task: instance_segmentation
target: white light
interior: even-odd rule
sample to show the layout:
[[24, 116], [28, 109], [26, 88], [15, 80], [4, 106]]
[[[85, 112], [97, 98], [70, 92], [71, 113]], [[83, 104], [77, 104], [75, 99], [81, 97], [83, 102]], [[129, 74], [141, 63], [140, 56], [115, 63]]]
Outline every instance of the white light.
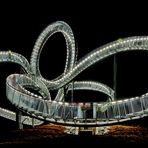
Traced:
[[114, 101], [110, 103], [114, 104], [113, 105], [117, 103]]
[[61, 105], [64, 103], [62, 102], [57, 102]]
[[136, 98], [132, 98], [129, 100], [134, 100]]
[[130, 100], [128, 99], [123, 100], [126, 102]]
[[56, 103], [58, 102], [54, 100], [54, 101], [51, 102]]
[[124, 101], [120, 100], [117, 102], [121, 103]]

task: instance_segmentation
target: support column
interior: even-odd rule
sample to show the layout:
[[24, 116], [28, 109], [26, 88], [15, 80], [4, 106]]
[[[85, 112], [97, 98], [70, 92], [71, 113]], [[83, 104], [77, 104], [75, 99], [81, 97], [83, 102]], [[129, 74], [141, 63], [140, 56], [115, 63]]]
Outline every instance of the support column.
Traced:
[[71, 92], [71, 101], [73, 104], [73, 99], [74, 87], [74, 81], [72, 81], [72, 85]]
[[73, 92], [74, 88], [74, 81], [70, 82], [72, 83], [71, 92], [71, 100], [72, 108], [71, 112], [72, 118], [74, 117], [73, 106], [73, 94], [74, 90]]
[[79, 104], [78, 106], [78, 111], [77, 116], [78, 118], [82, 118], [83, 113], [81, 108]]
[[96, 113], [97, 109], [96, 111], [97, 103], [94, 102], [93, 105], [93, 118], [96, 119], [97, 115]]
[[23, 129], [23, 125], [21, 120], [22, 114], [22, 113], [19, 109], [16, 113], [16, 120], [18, 128], [19, 129]]
[[34, 129], [34, 120], [36, 119], [32, 118], [32, 126]]
[[115, 101], [117, 97], [117, 56], [115, 53], [113, 61], [113, 82], [114, 96]]

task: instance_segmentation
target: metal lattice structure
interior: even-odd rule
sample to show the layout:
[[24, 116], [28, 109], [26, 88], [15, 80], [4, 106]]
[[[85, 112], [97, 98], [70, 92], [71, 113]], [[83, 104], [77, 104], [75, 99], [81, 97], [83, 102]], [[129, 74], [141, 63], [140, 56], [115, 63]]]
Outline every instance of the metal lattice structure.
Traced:
[[[75, 42], [73, 33], [69, 25], [61, 21], [57, 21], [47, 26], [39, 36], [36, 42], [32, 52], [31, 58], [29, 63], [25, 57], [17, 53], [9, 51], [4, 52], [0, 52], [0, 62], [13, 62], [21, 65], [24, 70], [25, 70], [26, 74], [12, 74], [6, 78], [6, 94], [9, 101], [15, 106], [19, 109], [28, 114], [30, 116], [22, 116], [22, 120], [24, 124], [32, 124], [31, 118], [35, 118], [34, 124], [37, 125], [43, 123], [43, 121], [47, 121], [60, 124], [74, 126], [95, 126], [106, 125], [139, 118], [144, 117], [148, 115], [148, 93], [143, 94], [143, 95], [131, 98], [126, 98], [121, 100], [117, 100], [114, 96], [114, 90], [108, 86], [104, 84], [98, 82], [90, 81], [78, 81], [72, 82], [72, 80], [84, 70], [95, 64], [100, 61], [110, 56], [120, 52], [135, 50], [148, 50], [148, 36], [138, 36], [125, 38], [121, 40], [117, 40], [113, 42], [107, 44], [96, 49], [89, 53], [77, 62], [76, 59]], [[43, 78], [40, 72], [39, 65], [40, 54], [47, 40], [56, 32], [61, 32], [63, 35], [66, 41], [67, 52], [65, 68], [63, 73], [55, 79], [51, 80], [47, 80]], [[64, 101], [64, 87], [67, 86], [67, 91], [76, 90], [87, 90], [98, 91], [105, 94], [109, 97], [109, 101], [100, 103], [94, 102], [92, 108], [93, 114], [92, 118], [86, 118], [85, 113], [89, 105], [84, 107], [81, 103], [77, 103], [73, 102], [69, 103]], [[0, 115], [4, 117], [12, 120], [16, 120], [16, 114], [6, 109], [0, 108]], [[57, 94], [55, 98], [51, 98], [50, 92], [54, 90], [58, 90]], [[27, 90], [27, 88], [31, 88], [38, 91], [38, 95]], [[27, 118], [29, 120], [23, 120]]]

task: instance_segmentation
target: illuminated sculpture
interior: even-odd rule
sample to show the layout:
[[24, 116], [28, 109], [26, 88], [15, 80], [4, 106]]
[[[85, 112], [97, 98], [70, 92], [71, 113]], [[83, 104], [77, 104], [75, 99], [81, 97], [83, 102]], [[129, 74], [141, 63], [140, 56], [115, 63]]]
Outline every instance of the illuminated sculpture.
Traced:
[[[106, 125], [110, 124], [129, 120], [136, 119], [147, 116], [148, 110], [148, 95], [147, 93], [137, 97], [131, 98], [126, 98], [122, 100], [116, 100], [114, 97], [114, 90], [104, 84], [98, 82], [88, 81], [79, 81], [73, 82], [72, 80], [80, 73], [92, 65], [110, 56], [120, 52], [131, 50], [148, 50], [148, 37], [142, 36], [131, 37], [120, 40], [115, 41], [107, 44], [94, 50], [78, 61], [76, 61], [75, 41], [74, 38], [73, 33], [69, 25], [62, 21], [58, 21], [51, 24], [45, 28], [38, 38], [36, 42], [31, 56], [30, 63], [20, 54], [8, 51], [9, 52], [0, 52], [0, 62], [12, 62], [20, 64], [26, 72], [25, 74], [13, 74], [7, 77], [6, 84], [6, 94], [9, 101], [19, 109], [28, 114], [30, 117], [24, 116], [21, 117], [24, 124], [32, 124], [31, 116], [36, 119], [34, 121], [35, 125], [40, 124], [44, 121], [48, 121], [54, 123], [75, 126], [95, 126]], [[57, 32], [61, 32], [65, 38], [66, 42], [67, 50], [67, 54], [65, 68], [63, 73], [54, 80], [47, 80], [43, 78], [40, 72], [39, 68], [39, 64], [40, 54], [44, 45], [50, 36]], [[69, 103], [64, 101], [64, 87], [67, 86], [67, 91], [81, 89], [97, 91], [104, 93], [109, 97], [109, 101], [101, 103], [94, 102], [92, 105], [93, 115], [91, 119], [84, 118], [83, 109], [84, 106], [80, 103], [75, 103], [73, 102]], [[8, 110], [0, 108], [0, 114], [5, 117], [9, 119], [16, 120], [15, 113]], [[50, 92], [54, 90], [58, 90], [57, 94], [55, 98], [51, 98]], [[39, 92], [37, 94], [32, 93], [25, 88], [29, 87]]]

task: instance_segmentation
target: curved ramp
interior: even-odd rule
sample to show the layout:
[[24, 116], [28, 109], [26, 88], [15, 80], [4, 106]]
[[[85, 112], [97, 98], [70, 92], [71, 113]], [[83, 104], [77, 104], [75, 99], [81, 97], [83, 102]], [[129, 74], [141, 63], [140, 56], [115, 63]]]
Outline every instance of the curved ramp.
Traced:
[[[6, 94], [9, 101], [14, 105], [29, 115], [40, 120], [52, 122], [60, 124], [75, 126], [97, 126], [116, 123], [139, 118], [144, 117], [148, 115], [148, 94], [144, 94], [140, 96], [133, 98], [126, 98], [122, 100], [117, 100], [114, 97], [114, 90], [104, 84], [98, 82], [88, 81], [77, 81], [72, 83], [73, 79], [79, 74], [86, 69], [100, 61], [110, 56], [121, 52], [135, 50], [148, 50], [148, 36], [138, 36], [126, 38], [109, 43], [92, 51], [78, 61], [76, 61], [76, 57], [75, 44], [73, 33], [69, 25], [62, 21], [58, 21], [47, 26], [40, 35], [37, 40], [34, 47], [32, 52], [30, 64], [22, 55], [8, 51], [9, 52], [0, 52], [0, 62], [12, 62], [20, 64], [26, 70], [26, 74], [13, 74], [7, 77], [6, 84]], [[50, 36], [57, 32], [61, 32], [65, 38], [66, 42], [67, 50], [67, 55], [65, 67], [64, 72], [58, 77], [52, 80], [47, 80], [44, 78], [42, 76], [39, 69], [39, 62], [40, 54], [42, 50], [44, 45]], [[72, 102], [70, 103], [64, 101], [64, 89], [66, 87], [67, 91], [74, 90], [83, 89], [95, 91], [98, 91], [107, 95], [109, 99], [107, 102], [100, 103], [96, 102], [91, 103], [89, 102], [85, 104]], [[55, 98], [51, 98], [50, 92], [54, 90], [59, 90]], [[87, 118], [87, 110], [92, 110], [93, 114], [92, 118]], [[30, 92], [27, 88], [33, 88], [37, 93]]]

